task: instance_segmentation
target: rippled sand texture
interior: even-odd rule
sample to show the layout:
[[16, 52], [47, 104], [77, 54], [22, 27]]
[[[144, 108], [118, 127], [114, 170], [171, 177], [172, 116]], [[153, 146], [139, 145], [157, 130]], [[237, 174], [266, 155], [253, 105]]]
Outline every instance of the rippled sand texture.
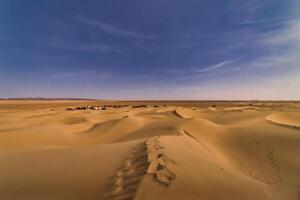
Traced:
[[[63, 199], [78, 200], [124, 199], [149, 200], [157, 199], [254, 200], [300, 200], [300, 103], [294, 102], [134, 102], [84, 101], [4, 101], [0, 102], [0, 199], [7, 200]], [[129, 106], [117, 108], [109, 107], [105, 110], [80, 110], [66, 111], [65, 108], [87, 105], [125, 105]], [[148, 106], [132, 108], [132, 106], [140, 104]]]

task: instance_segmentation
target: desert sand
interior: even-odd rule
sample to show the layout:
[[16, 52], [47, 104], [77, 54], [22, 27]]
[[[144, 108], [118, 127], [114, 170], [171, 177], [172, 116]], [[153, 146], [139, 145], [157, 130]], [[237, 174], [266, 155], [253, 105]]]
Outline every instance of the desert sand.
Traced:
[[[144, 200], [162, 199], [197, 200], [300, 200], [300, 102], [237, 102], [157, 101], [134, 102], [116, 101], [86, 101], [80, 100], [32, 101], [0, 100], [0, 199], [7, 200], [107, 200], [123, 200], [127, 199]], [[75, 110], [77, 106], [106, 106], [104, 110], [81, 109]]]

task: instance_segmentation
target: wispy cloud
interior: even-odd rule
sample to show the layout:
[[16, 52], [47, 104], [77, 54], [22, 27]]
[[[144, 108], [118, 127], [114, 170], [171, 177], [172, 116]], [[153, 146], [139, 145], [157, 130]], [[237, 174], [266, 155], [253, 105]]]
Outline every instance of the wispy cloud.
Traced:
[[50, 46], [60, 48], [69, 50], [86, 51], [96, 52], [99, 51], [115, 51], [120, 52], [120, 50], [114, 47], [105, 45], [78, 45], [60, 44], [50, 44]]
[[257, 19], [242, 19], [240, 18], [233, 21], [233, 24], [236, 25], [269, 25], [267, 24], [274, 25], [284, 25], [284, 23], [287, 23], [293, 20], [296, 20], [300, 18], [298, 15], [294, 15], [296, 16], [279, 17], [275, 18]]
[[270, 49], [270, 53], [262, 59], [258, 60], [258, 64], [263, 64], [258, 66], [264, 65], [268, 67], [279, 68], [284, 68], [285, 70], [299, 68], [300, 62], [298, 58], [300, 51], [300, 20], [292, 20], [287, 22], [281, 29], [263, 35], [258, 41], [258, 45], [263, 48], [266, 49], [266, 48]]
[[[256, 40], [252, 40], [252, 43], [259, 53], [261, 48], [264, 52], [256, 56], [255, 59], [246, 57], [245, 59], [239, 61], [238, 67], [242, 69], [235, 72], [230, 76], [218, 76], [218, 79], [212, 79], [211, 76], [217, 73], [203, 73], [223, 67], [232, 62], [232, 60], [225, 61], [212, 66], [200, 69], [201, 75], [207, 75], [211, 77], [203, 82], [201, 78], [194, 79], [194, 83], [190, 82], [177, 89], [181, 90], [185, 97], [189, 96], [193, 97], [198, 94], [199, 98], [204, 98], [212, 99], [221, 97], [231, 99], [299, 99], [299, 94], [298, 90], [300, 82], [299, 80], [300, 74], [299, 68], [300, 64], [299, 56], [300, 52], [300, 24], [298, 20], [287, 20], [279, 27], [268, 32], [257, 32], [255, 35]], [[262, 85], [262, 87], [257, 87], [257, 84]], [[228, 69], [232, 70], [232, 65]], [[197, 73], [193, 76], [197, 77]], [[190, 76], [187, 80], [191, 80]], [[200, 96], [204, 94], [205, 96]]]
[[229, 60], [222, 62], [215, 65], [204, 68], [196, 69], [195, 72], [202, 73], [218, 69], [219, 68], [223, 67], [228, 64], [234, 61], [232, 60]]
[[50, 78], [57, 80], [63, 79], [64, 80], [99, 80], [108, 79], [112, 77], [112, 74], [110, 73], [104, 72], [100, 72], [96, 70], [81, 70], [79, 71], [70, 71], [62, 73], [54, 73], [50, 75]]
[[265, 37], [262, 37], [261, 42], [267, 44], [273, 45], [290, 44], [291, 46], [295, 46], [296, 44], [299, 48], [300, 46], [300, 20], [291, 20], [286, 22], [284, 27], [283, 28], [279, 30], [274, 32], [270, 32], [270, 33], [265, 35]]
[[249, 1], [249, 3], [247, 4], [249, 12], [252, 13], [257, 11], [261, 9], [271, 2], [272, 1], [274, 0], [252, 0], [254, 1]]
[[143, 39], [151, 39], [155, 38], [154, 36], [142, 34], [134, 31], [121, 28], [104, 22], [97, 20], [93, 20], [82, 17], [79, 17], [78, 20], [83, 23], [96, 27], [100, 28], [101, 29], [105, 32], [112, 35], [124, 36], [127, 37]]

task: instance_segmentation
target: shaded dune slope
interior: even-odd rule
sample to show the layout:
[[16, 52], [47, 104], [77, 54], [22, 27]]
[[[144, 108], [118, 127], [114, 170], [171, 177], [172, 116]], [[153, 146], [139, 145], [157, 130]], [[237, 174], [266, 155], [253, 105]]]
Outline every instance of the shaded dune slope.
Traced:
[[0, 115], [0, 121], [7, 122], [0, 124], [0, 199], [99, 199], [127, 200], [132, 199], [209, 199], [213, 200], [224, 199], [238, 200], [242, 199], [281, 200], [298, 200], [300, 184], [300, 159], [294, 155], [300, 152], [299, 112], [278, 112], [278, 107], [274, 113], [270, 103], [267, 108], [233, 105], [213, 109], [175, 106], [135, 109], [129, 108], [117, 110], [109, 109], [105, 111], [81, 111], [67, 112], [60, 108], [51, 113], [47, 111], [31, 112], [7, 115]]

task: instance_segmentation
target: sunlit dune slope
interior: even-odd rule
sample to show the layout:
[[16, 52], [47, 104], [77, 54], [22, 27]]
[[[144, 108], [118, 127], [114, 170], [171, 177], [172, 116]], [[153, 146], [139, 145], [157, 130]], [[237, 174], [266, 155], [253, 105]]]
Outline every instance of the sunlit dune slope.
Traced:
[[[31, 199], [94, 199], [169, 199], [242, 200], [246, 199], [277, 200], [298, 200], [300, 196], [300, 128], [300, 103], [258, 102], [254, 103], [242, 102], [117, 102], [88, 101], [12, 102], [0, 101], [0, 199], [16, 200]], [[90, 109], [80, 110], [66, 110], [67, 107], [75, 108], [84, 105], [98, 105], [107, 109], [99, 110]], [[137, 107], [131, 107], [137, 105], [148, 105]]]

